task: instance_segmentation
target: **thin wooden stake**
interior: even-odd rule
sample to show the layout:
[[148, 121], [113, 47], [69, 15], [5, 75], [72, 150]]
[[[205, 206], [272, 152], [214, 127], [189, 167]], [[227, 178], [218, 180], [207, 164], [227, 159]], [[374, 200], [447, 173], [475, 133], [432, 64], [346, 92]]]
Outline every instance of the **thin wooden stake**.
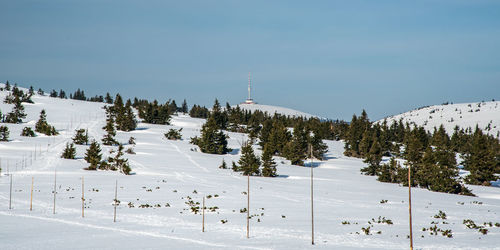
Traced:
[[33, 176], [32, 179], [31, 191], [30, 206], [30, 211], [32, 211], [32, 207], [33, 195], [34, 178]]
[[55, 168], [54, 175], [54, 189], [53, 193], [54, 191], [53, 206], [53, 214], [55, 214], [56, 208], [56, 184], [57, 186], [56, 182], [57, 184], [56, 179], [56, 170]]
[[115, 197], [114, 201], [115, 199], [114, 212], [114, 222], [116, 222], [116, 215], [117, 199], [117, 181], [116, 179], [115, 188]]
[[81, 196], [82, 204], [82, 218], [84, 218], [84, 200], [85, 202], [84, 193], [84, 178], [82, 175], [82, 198]]
[[250, 200], [250, 174], [248, 174], [247, 177], [247, 232], [246, 237], [249, 238], [249, 220], [250, 216], [249, 214], [250, 206], [249, 208]]
[[9, 209], [12, 209], [11, 205], [12, 195], [12, 175], [10, 175], [10, 188], [9, 203]]
[[203, 200], [202, 215], [202, 232], [204, 232], [205, 226], [204, 227], [205, 217], [205, 196], [203, 196]]
[[409, 218], [410, 236], [410, 249], [413, 250], [413, 244], [412, 227], [412, 220], [411, 203], [411, 165], [409, 165], [408, 172], [408, 178], [409, 196]]
[[310, 154], [311, 160], [310, 167], [311, 171], [310, 175], [311, 179], [310, 181], [311, 185], [311, 237], [312, 235], [311, 242], [313, 246], [314, 244], [314, 211], [313, 192], [313, 155], [312, 144], [310, 144]]

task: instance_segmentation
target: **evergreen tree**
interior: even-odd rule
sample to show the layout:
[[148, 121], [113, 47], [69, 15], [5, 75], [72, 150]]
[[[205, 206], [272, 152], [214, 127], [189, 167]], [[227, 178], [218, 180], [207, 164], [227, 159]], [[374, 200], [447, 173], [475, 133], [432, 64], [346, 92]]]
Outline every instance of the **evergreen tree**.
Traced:
[[103, 138], [102, 141], [104, 145], [114, 145], [118, 144], [114, 137], [116, 136], [116, 132], [114, 124], [114, 118], [109, 108], [106, 108], [107, 119], [106, 120], [106, 126], [103, 127], [103, 128], [106, 132], [106, 133]]
[[186, 100], [185, 98], [182, 104], [181, 111], [181, 112], [186, 113], [188, 113], [189, 112], [188, 107]]
[[262, 164], [262, 175], [265, 177], [273, 177], [277, 176], [277, 172], [276, 168], [277, 164], [276, 163], [273, 159], [272, 156], [273, 156], [272, 152], [267, 148], [269, 147], [264, 147], [263, 153], [261, 158]]
[[222, 112], [220, 104], [218, 100], [216, 99], [215, 99], [210, 116], [213, 118], [218, 128], [222, 130], [225, 129], [226, 129], [227, 123], [227, 118], [225, 114], [225, 113]]
[[[263, 149], [265, 145], [269, 142], [270, 135], [273, 127], [273, 123], [272, 120], [268, 119], [263, 122], [262, 127], [259, 134], [259, 144], [261, 147]], [[273, 154], [276, 152], [272, 152]]]
[[222, 164], [218, 167], [221, 169], [227, 169], [227, 165], [225, 161], [224, 160], [223, 158]]
[[120, 172], [129, 175], [131, 171], [131, 169], [127, 159], [123, 159], [122, 156], [124, 155], [123, 150], [124, 148], [122, 144], [119, 144], [119, 147], [117, 153], [113, 158], [109, 157], [108, 160], [112, 170], [120, 170]]
[[101, 149], [98, 143], [94, 140], [93, 140], [90, 146], [87, 150], [84, 158], [90, 165], [88, 168], [88, 170], [96, 170], [99, 166], [101, 162], [101, 156], [102, 158]]
[[380, 169], [380, 163], [382, 159], [382, 152], [380, 144], [376, 138], [376, 136], [369, 151], [364, 162], [368, 164], [368, 166], [360, 170], [365, 174], [368, 175], [377, 175]]
[[465, 179], [466, 183], [470, 184], [479, 185], [484, 185], [489, 186], [491, 181], [495, 181], [499, 178], [494, 175], [496, 169], [497, 163], [496, 158], [496, 154], [487, 138], [477, 126], [473, 135], [472, 134], [472, 139], [471, 144], [468, 150], [464, 156], [464, 161], [463, 163], [466, 170], [470, 171], [470, 173]]
[[57, 91], [53, 89], [50, 93], [50, 95], [48, 96], [55, 98], [58, 96]]
[[401, 167], [394, 157], [392, 157], [389, 163], [383, 164], [380, 167], [380, 171], [379, 171], [377, 180], [382, 182], [397, 183], [401, 182], [401, 181], [398, 174], [401, 170], [400, 169]]
[[21, 136], [31, 137], [35, 137], [36, 136], [33, 130], [29, 127], [24, 127], [22, 131]]
[[326, 154], [328, 151], [328, 147], [323, 141], [320, 136], [316, 133], [314, 133], [314, 135], [310, 138], [313, 150], [313, 154], [314, 158], [321, 160], [323, 160], [324, 154]]
[[115, 98], [114, 104], [110, 109], [112, 113], [115, 118], [116, 126], [117, 129], [123, 131], [128, 131], [126, 127], [126, 123], [125, 110], [122, 98], [118, 93]]
[[260, 162], [259, 158], [255, 155], [251, 144], [249, 143], [245, 143], [242, 148], [241, 151], [242, 154], [238, 162], [241, 171], [243, 171], [243, 175], [260, 175]]
[[290, 139], [291, 139], [291, 137], [290, 133], [281, 121], [277, 120], [274, 120], [272, 128], [269, 137], [267, 145], [272, 153], [275, 154], [283, 156], [285, 147]]
[[201, 134], [201, 138], [195, 138], [194, 142], [199, 146], [201, 151], [205, 153], [216, 154], [225, 154], [230, 151], [227, 147], [227, 142], [226, 135], [219, 129], [213, 116], [210, 116], [207, 121], [202, 127]]
[[125, 105], [124, 110], [125, 108], [124, 118], [123, 131], [130, 131], [135, 130], [137, 126], [137, 122], [135, 118], [135, 114], [133, 113], [132, 106], [130, 99], [128, 99]]
[[5, 88], [8, 92], [9, 91], [11, 90], [11, 86], [9, 82], [10, 81], [6, 81]]
[[61, 89], [59, 93], [58, 97], [62, 99], [67, 99], [67, 97], [65, 91], [64, 91]]
[[286, 158], [291, 161], [291, 165], [298, 165], [303, 166], [305, 160], [307, 156], [308, 148], [308, 132], [306, 131], [302, 122], [298, 122], [294, 127], [293, 133], [292, 140], [287, 143], [284, 152]]
[[84, 129], [80, 129], [76, 130], [75, 136], [72, 139], [75, 144], [80, 145], [87, 145], [88, 143], [88, 131]]
[[106, 92], [105, 101], [108, 105], [109, 104], [113, 104], [113, 100], [109, 92], [107, 94]]
[[76, 153], [76, 148], [75, 148], [73, 143], [66, 143], [66, 146], [61, 156], [61, 158], [68, 159], [75, 159]]
[[9, 135], [10, 134], [9, 130], [7, 126], [0, 126], [0, 141], [8, 141]]
[[42, 133], [48, 136], [55, 135], [59, 134], [58, 133], [54, 127], [48, 124], [47, 120], [46, 119], [46, 111], [43, 109], [42, 108], [39, 119], [36, 124], [35, 127], [35, 131], [41, 133]]
[[14, 103], [13, 101], [14, 105], [12, 112], [8, 113], [5, 119], [6, 122], [9, 123], [22, 123], [22, 119], [26, 118], [26, 114], [24, 112], [24, 106], [23, 106], [19, 97], [20, 96], [15, 96]]

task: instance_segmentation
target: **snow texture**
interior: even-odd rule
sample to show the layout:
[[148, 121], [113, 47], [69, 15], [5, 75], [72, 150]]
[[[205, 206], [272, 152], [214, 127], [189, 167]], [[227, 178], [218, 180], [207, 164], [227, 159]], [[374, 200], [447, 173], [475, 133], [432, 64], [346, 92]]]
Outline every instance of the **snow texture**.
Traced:
[[[279, 178], [250, 177], [250, 238], [246, 239], [246, 213], [239, 213], [246, 205], [247, 178], [228, 169], [218, 169], [223, 159], [229, 164], [239, 159], [241, 143], [247, 136], [239, 133], [229, 133], [229, 146], [234, 150], [228, 155], [211, 155], [202, 153], [189, 143], [189, 138], [199, 134], [204, 120], [181, 115], [173, 117], [172, 125], [154, 125], [140, 123], [137, 130], [129, 132], [118, 132], [117, 139], [125, 144], [131, 136], [136, 138], [137, 145], [124, 145], [133, 148], [136, 154], [126, 154], [134, 174], [127, 176], [113, 171], [87, 171], [82, 168], [89, 166], [82, 158], [88, 146], [77, 145], [77, 160], [70, 160], [59, 158], [66, 142], [70, 142], [75, 130], [81, 128], [88, 129], [90, 137], [100, 140], [104, 134], [105, 116], [103, 104], [38, 96], [33, 97], [35, 104], [25, 104], [28, 116], [23, 124], [6, 124], [11, 131], [10, 142], [0, 142], [0, 162], [2, 169], [0, 180], [0, 249], [327, 249], [403, 249], [409, 247], [408, 206], [408, 189], [399, 185], [378, 182], [375, 178], [361, 175], [359, 169], [365, 166], [362, 160], [343, 156], [343, 141], [326, 141], [329, 148], [326, 161], [314, 162], [315, 246], [311, 246], [310, 167], [291, 166], [288, 161], [277, 157]], [[422, 189], [412, 189], [414, 245], [416, 249], [500, 249], [500, 227], [486, 226], [489, 231], [486, 236], [464, 226], [462, 220], [471, 219], [480, 226], [485, 222], [500, 223], [500, 189], [491, 187], [469, 186], [478, 198], [432, 192]], [[47, 110], [48, 122], [58, 128], [60, 135], [52, 137], [40, 135], [34, 138], [18, 136], [24, 126], [33, 127], [42, 108]], [[202, 197], [207, 195], [206, 206], [219, 208], [205, 213], [205, 233], [201, 232], [202, 215], [190, 212], [189, 199], [201, 203]], [[420, 229], [431, 227], [434, 220], [439, 228], [452, 230], [453, 238], [430, 235]], [[172, 141], [166, 140], [163, 135], [169, 128], [182, 128], [182, 140]], [[81, 178], [85, 178], [85, 217], [81, 218]], [[116, 179], [118, 183], [117, 223], [113, 222], [113, 203]], [[56, 214], [52, 213], [55, 170], [57, 174]], [[10, 174], [13, 180], [12, 209], [8, 208]], [[29, 210], [31, 178], [34, 177], [33, 211]], [[11, 111], [12, 105], [1, 103], [0, 108], [4, 114]], [[377, 223], [379, 216], [392, 220], [392, 225]], [[433, 218], [440, 210], [447, 214], [447, 220]], [[360, 228], [371, 226], [371, 235], [365, 235]], [[103, 146], [104, 156], [117, 147]], [[4, 90], [0, 95], [2, 101], [6, 94]], [[495, 104], [488, 104], [480, 108], [485, 109]]]
[[[490, 101], [488, 102], [466, 103], [441, 105], [437, 105], [421, 108], [397, 115], [386, 118], [389, 125], [394, 121], [398, 121], [403, 118], [403, 122], [408, 122], [413, 125], [424, 126], [425, 129], [432, 132], [435, 126], [437, 129], [442, 123], [448, 134], [452, 134], [456, 125], [463, 129], [471, 128], [473, 132], [477, 124], [485, 133], [488, 133], [496, 137], [500, 130], [500, 101]], [[382, 122], [383, 120], [377, 121]]]

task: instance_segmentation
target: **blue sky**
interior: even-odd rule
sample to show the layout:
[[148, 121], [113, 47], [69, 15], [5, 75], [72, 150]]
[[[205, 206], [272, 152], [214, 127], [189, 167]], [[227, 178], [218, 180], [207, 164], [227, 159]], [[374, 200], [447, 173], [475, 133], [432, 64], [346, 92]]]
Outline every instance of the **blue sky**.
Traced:
[[371, 119], [378, 119], [425, 105], [439, 104], [448, 101], [457, 103], [496, 99], [500, 101], [500, 1], [470, 0], [373, 1], [108, 1], [0, 1], [0, 81], [16, 82], [23, 86], [32, 85], [46, 90], [63, 88], [68, 93], [82, 87], [88, 95], [118, 92], [127, 97], [155, 98], [162, 102], [172, 98], [180, 104], [185, 97], [189, 104], [212, 105], [214, 99], [235, 104], [246, 99], [247, 74], [251, 70], [254, 86], [254, 99], [260, 103], [288, 107], [330, 118], [350, 119], [352, 115], [366, 109]]

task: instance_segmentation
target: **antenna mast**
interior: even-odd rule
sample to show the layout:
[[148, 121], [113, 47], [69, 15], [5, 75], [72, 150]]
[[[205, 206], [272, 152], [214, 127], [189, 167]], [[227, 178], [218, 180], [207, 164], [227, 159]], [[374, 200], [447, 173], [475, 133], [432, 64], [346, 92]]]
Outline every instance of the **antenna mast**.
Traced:
[[249, 72], [248, 75], [248, 100], [251, 100], [251, 72]]

